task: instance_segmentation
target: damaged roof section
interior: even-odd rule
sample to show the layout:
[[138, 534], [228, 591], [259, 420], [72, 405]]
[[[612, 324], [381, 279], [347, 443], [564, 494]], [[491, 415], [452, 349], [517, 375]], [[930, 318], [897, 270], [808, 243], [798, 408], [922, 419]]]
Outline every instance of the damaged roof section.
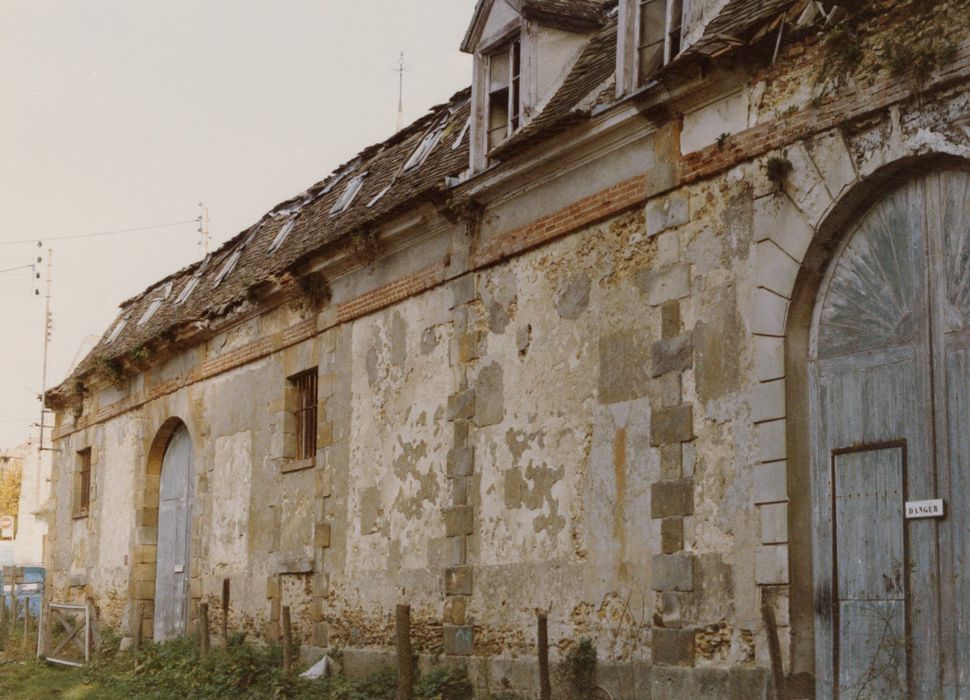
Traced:
[[574, 31], [587, 31], [599, 28], [605, 24], [607, 17], [607, 9], [616, 4], [616, 0], [522, 0], [522, 15], [527, 19], [534, 20], [541, 24]]
[[[450, 191], [467, 176], [469, 161], [470, 88], [455, 94], [448, 103], [433, 108], [423, 117], [383, 142], [366, 148], [324, 180], [270, 210], [261, 219], [201, 261], [163, 279], [139, 295], [122, 303], [118, 318], [68, 380], [50, 394], [68, 400], [73, 382], [110, 360], [146, 357], [146, 349], [174, 344], [192, 345], [211, 322], [258, 300], [266, 290], [290, 287], [312, 257], [338, 251], [354, 234], [365, 233], [422, 202], [441, 202], [454, 194]], [[495, 163], [539, 145], [545, 138], [573, 126], [612, 99], [616, 57], [617, 14], [608, 12], [616, 0], [522, 0], [522, 11], [537, 17], [567, 16], [584, 25], [600, 25], [551, 99], [514, 136], [490, 153]], [[701, 39], [683, 55], [734, 48], [740, 40], [751, 41], [805, 4], [805, 0], [729, 0], [721, 13], [710, 23]], [[479, 11], [491, 1], [481, 0]]]

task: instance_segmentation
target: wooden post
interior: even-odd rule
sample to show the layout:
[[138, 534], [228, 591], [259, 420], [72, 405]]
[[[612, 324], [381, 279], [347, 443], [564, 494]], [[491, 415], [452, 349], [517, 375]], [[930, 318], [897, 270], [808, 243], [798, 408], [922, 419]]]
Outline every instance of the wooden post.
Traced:
[[6, 594], [4, 589], [0, 589], [0, 597], [2, 597], [2, 606], [0, 606], [0, 643], [5, 643], [8, 638], [9, 624], [9, 613]]
[[228, 618], [230, 599], [230, 580], [227, 578], [223, 580], [222, 597], [222, 636], [224, 641], [228, 642]]
[[200, 644], [200, 654], [203, 659], [208, 655], [210, 642], [209, 637], [208, 606], [207, 602], [201, 601], [199, 605]]
[[25, 603], [24, 614], [24, 626], [23, 649], [26, 650], [29, 648], [29, 632], [31, 612], [30, 609], [30, 598], [28, 597]]
[[136, 622], [134, 632], [134, 648], [136, 652], [140, 651], [142, 644], [142, 632], [144, 617], [144, 603], [138, 602], [136, 606]]
[[411, 640], [411, 622], [410, 618], [411, 610], [409, 605], [399, 603], [396, 608], [396, 651], [398, 667], [398, 684], [396, 700], [413, 700], [414, 673]]
[[282, 606], [283, 653], [283, 673], [287, 675], [290, 671], [292, 662], [292, 640], [291, 631], [290, 606]]
[[547, 613], [538, 613], [538, 661], [540, 680], [540, 700], [551, 700], [551, 686], [549, 664], [548, 623]]
[[18, 602], [16, 594], [16, 586], [12, 586], [11, 605], [11, 614], [12, 618], [10, 624], [11, 633], [17, 629], [19, 613], [18, 608]]

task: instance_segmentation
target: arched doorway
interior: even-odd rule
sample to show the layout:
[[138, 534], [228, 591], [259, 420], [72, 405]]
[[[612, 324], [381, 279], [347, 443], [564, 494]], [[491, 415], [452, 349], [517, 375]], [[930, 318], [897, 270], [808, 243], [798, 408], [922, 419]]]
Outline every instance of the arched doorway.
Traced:
[[[812, 325], [809, 362], [817, 689], [819, 698], [970, 698], [970, 500], [970, 170], [947, 169], [892, 184], [858, 220], [829, 267], [818, 294]], [[945, 517], [907, 517], [907, 504], [938, 499], [945, 501]]]
[[184, 424], [179, 422], [168, 440], [161, 463], [159, 490], [153, 633], [154, 640], [159, 641], [185, 635], [187, 627], [189, 606], [190, 548], [192, 488], [194, 474], [194, 464], [192, 440]]

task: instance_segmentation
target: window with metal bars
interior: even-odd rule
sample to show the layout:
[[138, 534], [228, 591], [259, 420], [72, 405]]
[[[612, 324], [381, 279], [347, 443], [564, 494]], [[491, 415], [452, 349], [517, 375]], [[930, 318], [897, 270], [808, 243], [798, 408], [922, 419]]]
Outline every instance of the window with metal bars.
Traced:
[[293, 411], [295, 419], [295, 448], [293, 456], [295, 460], [307, 460], [315, 457], [317, 445], [317, 393], [318, 380], [317, 369], [313, 368], [296, 375], [290, 378], [293, 391]]
[[90, 504], [92, 465], [92, 452], [90, 447], [77, 452], [77, 486], [75, 508], [75, 515], [80, 516], [87, 515]]

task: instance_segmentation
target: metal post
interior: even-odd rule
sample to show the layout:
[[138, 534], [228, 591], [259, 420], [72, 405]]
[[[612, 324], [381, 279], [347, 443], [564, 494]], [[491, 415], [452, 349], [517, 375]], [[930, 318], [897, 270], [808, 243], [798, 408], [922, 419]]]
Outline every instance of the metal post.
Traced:
[[199, 602], [200, 645], [200, 654], [203, 659], [208, 655], [210, 642], [209, 637], [208, 606], [208, 602]]
[[228, 616], [230, 601], [230, 580], [227, 578], [223, 580], [222, 601], [222, 636], [224, 641], [228, 644]]
[[142, 642], [142, 632], [144, 616], [144, 603], [139, 602], [136, 607], [136, 611], [137, 617], [134, 632], [134, 648], [136, 652], [141, 650]]
[[548, 619], [546, 613], [538, 613], [538, 660], [540, 680], [540, 700], [551, 700], [551, 688], [549, 664], [548, 623]]

